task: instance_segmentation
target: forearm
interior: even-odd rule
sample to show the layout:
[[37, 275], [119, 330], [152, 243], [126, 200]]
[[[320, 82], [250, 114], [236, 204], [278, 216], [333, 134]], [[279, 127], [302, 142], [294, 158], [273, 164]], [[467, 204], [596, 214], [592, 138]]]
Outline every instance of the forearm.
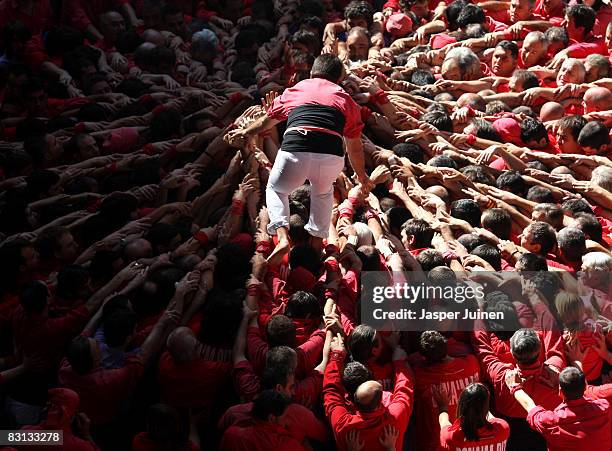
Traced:
[[247, 360], [246, 355], [246, 340], [248, 327], [250, 322], [250, 318], [244, 315], [240, 324], [233, 346], [232, 352], [233, 366], [240, 362]]
[[536, 407], [536, 405], [531, 398], [524, 390], [520, 389], [515, 392], [514, 396], [517, 401], [523, 407], [526, 412], [528, 412], [535, 407]]
[[346, 144], [347, 152], [351, 166], [356, 175], [360, 178], [366, 178], [364, 155], [363, 150], [363, 146], [360, 138], [356, 138], [352, 139], [347, 139]]
[[245, 133], [249, 135], [257, 135], [266, 131], [270, 129], [276, 125], [279, 121], [270, 117], [266, 114], [255, 120], [255, 121], [250, 125], [245, 129]]

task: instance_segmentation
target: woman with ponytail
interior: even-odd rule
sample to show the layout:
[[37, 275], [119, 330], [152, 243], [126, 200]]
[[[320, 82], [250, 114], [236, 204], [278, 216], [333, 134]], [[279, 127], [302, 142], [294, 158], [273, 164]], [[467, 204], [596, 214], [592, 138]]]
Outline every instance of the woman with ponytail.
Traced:
[[453, 424], [450, 421], [448, 413], [448, 394], [443, 386], [434, 386], [432, 390], [439, 411], [440, 437], [440, 449], [449, 450], [475, 451], [479, 449], [505, 450], [510, 428], [506, 421], [493, 417], [489, 411], [489, 390], [481, 383], [472, 383], [463, 390], [459, 398], [457, 406], [457, 417]]

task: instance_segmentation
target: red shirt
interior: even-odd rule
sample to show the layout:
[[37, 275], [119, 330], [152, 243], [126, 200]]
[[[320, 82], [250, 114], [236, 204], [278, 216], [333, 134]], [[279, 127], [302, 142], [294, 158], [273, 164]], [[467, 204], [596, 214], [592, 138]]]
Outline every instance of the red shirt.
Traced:
[[[283, 416], [284, 423], [289, 434], [298, 441], [302, 443], [304, 439], [312, 439], [321, 442], [325, 442], [329, 439], [326, 425], [314, 415], [312, 411], [300, 404], [292, 403], [287, 408]], [[219, 421], [218, 427], [222, 432], [234, 425], [246, 425], [251, 424], [255, 421], [251, 414], [253, 403], [249, 402], [230, 407], [225, 413]]]
[[324, 376], [324, 404], [326, 415], [333, 429], [337, 446], [340, 451], [347, 450], [346, 439], [347, 434], [354, 430], [359, 430], [360, 440], [364, 442], [366, 450], [377, 450], [382, 449], [379, 440], [385, 426], [391, 425], [398, 429], [400, 434], [396, 442], [396, 451], [402, 450], [404, 434], [406, 430], [413, 405], [413, 376], [411, 371], [404, 361], [394, 361], [395, 379], [395, 385], [391, 401], [387, 407], [382, 404], [374, 411], [353, 413], [353, 409], [347, 402], [344, 395], [345, 390], [342, 384], [342, 376], [345, 354], [332, 351]]
[[[300, 376], [305, 374], [312, 370], [317, 364], [322, 352], [325, 339], [325, 332], [322, 330], [316, 330], [306, 342], [296, 348], [297, 357], [298, 363], [295, 375]], [[258, 375], [264, 370], [266, 356], [269, 349], [268, 343], [261, 337], [259, 329], [255, 327], [249, 327], [247, 335], [247, 345], [248, 357]]]
[[211, 349], [210, 358], [202, 358], [187, 362], [177, 362], [167, 350], [161, 355], [159, 363], [159, 374], [158, 378], [160, 386], [162, 402], [178, 407], [183, 407], [187, 408], [198, 407], [210, 408], [228, 380], [232, 369], [231, 350], [223, 350]]
[[[167, 448], [157, 443], [149, 436], [148, 432], [141, 432], [134, 437], [131, 450], [134, 451], [165, 451]], [[185, 446], [178, 448], [172, 448], [176, 451], [199, 451], [201, 447], [199, 447], [189, 440]]]
[[96, 368], [86, 374], [81, 375], [74, 372], [67, 360], [64, 360], [59, 372], [59, 380], [60, 386], [72, 389], [80, 395], [80, 410], [87, 414], [93, 425], [104, 424], [114, 419], [123, 404], [130, 396], [144, 372], [143, 362], [139, 355], [129, 355], [125, 358], [124, 367], [116, 369], [105, 369], [101, 367]]
[[573, 58], [585, 58], [591, 54], [595, 54], [608, 55], [608, 50], [603, 38], [594, 36], [591, 33], [584, 41], [580, 42], [570, 39], [570, 45], [567, 47], [568, 55]]
[[60, 318], [49, 318], [42, 315], [31, 317], [26, 314], [21, 306], [16, 309], [13, 319], [13, 336], [17, 350], [25, 356], [39, 356], [44, 359], [44, 368], [51, 368], [59, 362], [64, 351], [70, 340], [78, 335], [86, 324], [89, 318], [89, 313], [84, 306], [71, 310], [64, 316]]
[[608, 401], [602, 399], [592, 400], [582, 398], [563, 402], [553, 410], [547, 410], [538, 405], [529, 411], [527, 420], [531, 428], [541, 433], [546, 439], [549, 451], [564, 451], [593, 448], [592, 449], [608, 450], [612, 448], [611, 429], [610, 425], [612, 414]]
[[255, 420], [252, 425], [244, 427], [235, 426], [231, 426], [224, 434], [219, 447], [220, 451], [268, 451], [272, 450], [293, 451], [305, 451], [309, 449], [303, 445], [289, 434], [289, 432], [280, 425], [272, 423]]
[[[250, 362], [245, 359], [235, 365], [232, 371], [232, 378], [236, 390], [238, 394], [243, 401], [252, 401], [261, 390], [261, 382], [259, 377], [255, 372]], [[319, 371], [313, 370], [305, 377], [296, 382], [293, 398], [294, 402], [301, 404], [309, 408], [314, 408], [318, 403], [319, 397], [321, 392], [323, 375]]]
[[66, 0], [62, 6], [62, 22], [67, 25], [74, 27], [83, 32], [89, 25], [99, 26], [99, 16], [109, 10], [118, 9], [124, 4], [129, 4], [129, 0]]
[[309, 104], [316, 104], [333, 107], [340, 111], [344, 114], [346, 120], [343, 133], [346, 138], [358, 138], [361, 134], [364, 125], [361, 119], [360, 107], [354, 101], [348, 93], [338, 85], [322, 78], [314, 78], [301, 81], [294, 86], [285, 90], [281, 96], [277, 97], [267, 112], [268, 116], [279, 121], [285, 121], [292, 109], [298, 106]]
[[416, 408], [415, 415], [417, 438], [417, 449], [438, 449], [440, 432], [437, 413], [432, 394], [432, 387], [444, 387], [449, 395], [448, 413], [450, 417], [450, 421], [454, 421], [456, 416], [456, 410], [459, 397], [464, 388], [471, 383], [479, 381], [479, 366], [478, 361], [474, 355], [469, 355], [463, 358], [456, 358], [429, 366], [423, 361], [413, 367], [415, 375], [415, 404]]
[[18, 21], [22, 23], [31, 31], [32, 35], [38, 35], [45, 31], [49, 30], [54, 24], [54, 14], [49, 0], [39, 0], [34, 3], [33, 7], [32, 14], [28, 14], [19, 8], [19, 3], [15, 0], [0, 0], [0, 28], [11, 22]]
[[505, 450], [506, 446], [506, 442], [509, 436], [510, 428], [507, 422], [501, 419], [494, 418], [489, 421], [489, 426], [482, 427], [478, 431], [479, 440], [475, 441], [469, 441], [465, 439], [465, 435], [461, 429], [459, 420], [455, 420], [451, 426], [446, 426], [440, 430], [440, 442], [442, 449], [452, 451], [472, 451], [495, 450]]

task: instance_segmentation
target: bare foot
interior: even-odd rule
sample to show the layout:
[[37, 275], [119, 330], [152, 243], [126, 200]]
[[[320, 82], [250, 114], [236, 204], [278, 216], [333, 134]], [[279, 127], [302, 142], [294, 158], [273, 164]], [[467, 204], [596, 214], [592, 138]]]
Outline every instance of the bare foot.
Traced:
[[267, 262], [271, 264], [279, 264], [284, 255], [288, 253], [290, 249], [290, 244], [288, 239], [283, 237], [284, 238], [279, 238], [278, 242], [269, 257], [267, 258]]

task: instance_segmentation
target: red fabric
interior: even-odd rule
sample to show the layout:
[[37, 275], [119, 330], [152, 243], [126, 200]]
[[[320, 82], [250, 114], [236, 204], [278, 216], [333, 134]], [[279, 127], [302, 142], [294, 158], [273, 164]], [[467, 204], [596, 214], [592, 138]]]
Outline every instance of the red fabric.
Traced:
[[100, 15], [107, 11], [114, 9], [118, 9], [123, 4], [129, 3], [129, 0], [66, 0], [62, 6], [62, 22], [67, 25], [71, 26], [83, 31], [90, 25], [98, 26]]
[[[315, 416], [313, 412], [309, 409], [300, 404], [292, 403], [287, 408], [284, 414], [283, 418], [286, 428], [290, 435], [298, 441], [302, 442], [306, 439], [312, 439], [321, 442], [325, 442], [328, 438], [327, 428], [325, 424]], [[218, 425], [219, 430], [223, 432], [232, 426], [252, 424], [255, 421], [251, 414], [253, 403], [249, 402], [230, 407], [220, 419]]]
[[101, 367], [96, 368], [86, 374], [81, 375], [74, 372], [67, 360], [63, 361], [59, 373], [59, 379], [60, 385], [71, 389], [79, 394], [81, 401], [81, 410], [87, 414], [93, 425], [103, 424], [115, 419], [121, 406], [129, 397], [143, 374], [144, 368], [142, 360], [139, 355], [128, 355], [125, 360], [124, 367], [116, 369], [105, 369]]
[[[564, 9], [565, 5], [564, 2], [559, 2], [553, 10], [547, 12], [544, 8], [544, 0], [536, 0], [535, 8], [534, 9], [534, 13], [540, 16], [545, 20], [549, 20], [555, 18], [563, 20], [564, 16]], [[553, 26], [558, 26], [557, 24]]]
[[360, 108], [354, 101], [347, 92], [343, 90], [340, 86], [321, 78], [314, 78], [301, 81], [294, 86], [285, 90], [283, 94], [275, 99], [273, 103], [267, 112], [269, 117], [282, 121], [286, 120], [291, 110], [296, 107], [307, 104], [316, 104], [334, 107], [344, 114], [346, 121], [343, 133], [346, 138], [358, 138], [361, 134], [363, 128], [363, 124], [361, 120]]
[[[47, 412], [46, 417], [40, 424], [24, 426], [21, 430], [26, 431], [55, 430], [61, 430], [63, 433], [63, 439], [62, 450], [73, 451], [92, 451], [100, 449], [94, 443], [80, 438], [74, 435], [72, 431], [72, 421], [78, 410], [79, 404], [79, 398], [78, 394], [71, 390], [58, 388], [50, 389], [47, 405]], [[20, 449], [32, 451], [35, 450], [48, 450], [48, 446], [40, 445], [42, 446], [20, 446]]]
[[608, 402], [612, 402], [612, 383], [602, 385], [598, 386], [594, 386], [588, 385], [586, 389], [584, 394], [585, 398], [594, 399], [604, 399], [608, 401]]
[[570, 45], [567, 47], [568, 55], [574, 58], [586, 58], [590, 54], [595, 54], [608, 55], [608, 50], [603, 38], [591, 35], [581, 42], [570, 40]]
[[[300, 377], [312, 370], [317, 364], [322, 351], [325, 339], [325, 333], [321, 330], [317, 330], [305, 343], [295, 348], [298, 362], [296, 371], [296, 375]], [[268, 343], [261, 337], [259, 329], [254, 327], [249, 327], [247, 335], [247, 348], [249, 359], [253, 364], [254, 369], [259, 375], [264, 370], [266, 355], [269, 349]]]
[[138, 148], [140, 137], [137, 127], [120, 127], [111, 131], [102, 146], [104, 153], [108, 154], [132, 152]]
[[62, 318], [50, 318], [43, 316], [29, 317], [20, 305], [16, 310], [13, 319], [13, 335], [16, 348], [22, 354], [26, 356], [36, 356], [42, 358], [45, 370], [53, 367], [59, 362], [64, 351], [70, 340], [79, 334], [89, 319], [88, 311], [84, 306], [71, 310]]
[[566, 451], [592, 447], [596, 449], [606, 450], [612, 448], [612, 443], [610, 422], [612, 415], [608, 401], [602, 399], [596, 400], [589, 400], [583, 398], [576, 400], [572, 400], [562, 403], [553, 410], [547, 410], [539, 405], [529, 411], [527, 420], [531, 428], [541, 433], [546, 439], [549, 451]]
[[28, 14], [20, 9], [17, 1], [13, 0], [0, 0], [0, 28], [11, 22], [18, 21], [22, 23], [31, 31], [32, 35], [40, 35], [41, 33], [50, 29], [54, 26], [54, 14], [49, 0], [38, 0], [32, 10], [33, 14]]
[[430, 40], [430, 45], [434, 50], [443, 48], [447, 45], [457, 42], [455, 38], [443, 33], [433, 35]]
[[395, 38], [401, 38], [405, 36], [412, 31], [413, 25], [412, 20], [406, 15], [402, 13], [395, 13], [388, 17], [385, 26], [387, 32], [391, 34]]
[[[232, 371], [232, 378], [236, 391], [243, 401], [252, 401], [261, 390], [261, 382], [259, 377], [255, 372], [252, 364], [248, 360], [243, 360], [235, 365]], [[320, 372], [313, 370], [305, 377], [295, 382], [295, 391], [293, 397], [294, 402], [299, 403], [309, 408], [313, 408], [318, 402], [322, 387], [322, 375]]]
[[[141, 432], [135, 436], [132, 442], [132, 451], [165, 451], [167, 448], [156, 442], [151, 438], [147, 432]], [[173, 448], [176, 451], [198, 451], [201, 449], [189, 440], [185, 446]]]
[[354, 430], [358, 431], [366, 449], [380, 449], [379, 439], [385, 426], [391, 425], [398, 429], [400, 434], [395, 445], [397, 451], [401, 450], [406, 429], [413, 405], [413, 377], [412, 373], [403, 360], [394, 362], [395, 384], [391, 401], [388, 406], [381, 405], [372, 412], [360, 412], [354, 413], [351, 406], [347, 402], [344, 395], [345, 391], [342, 385], [342, 376], [345, 353], [332, 352], [325, 371], [323, 392], [326, 415], [332, 426], [337, 446], [340, 451], [347, 450], [346, 439], [347, 434]]
[[459, 420], [455, 420], [451, 426], [447, 426], [442, 429], [440, 433], [440, 441], [443, 450], [459, 450], [466, 451], [506, 449], [506, 442], [510, 433], [510, 428], [507, 422], [501, 419], [495, 418], [489, 420], [489, 426], [482, 427], [478, 431], [479, 441], [467, 441], [463, 432], [461, 429]]
[[305, 451], [309, 449], [295, 439], [280, 425], [267, 422], [258, 421], [254, 421], [253, 424], [245, 427], [233, 426], [226, 430], [219, 447], [220, 451], [271, 451], [269, 450]]
[[[507, 371], [515, 368], [516, 364], [512, 363], [507, 363], [495, 354], [492, 348], [487, 346], [480, 342], [478, 348], [477, 355], [479, 356], [483, 370], [492, 384], [494, 392], [496, 409], [499, 413], [510, 417], [525, 418], [526, 413], [510, 392], [504, 380], [504, 376]], [[523, 385], [526, 392], [530, 394], [534, 402], [547, 408], [552, 409], [558, 405], [561, 401], [559, 396], [558, 389], [550, 387], [545, 379], [545, 371], [541, 362], [538, 362], [532, 366], [526, 367], [519, 365], [522, 376], [527, 378]]]
[[523, 145], [521, 138], [521, 131], [519, 123], [515, 120], [511, 118], [502, 118], [494, 121], [492, 125], [497, 132], [501, 137], [503, 142], [509, 142], [518, 145]]
[[451, 421], [455, 421], [458, 398], [463, 389], [471, 383], [479, 381], [479, 365], [475, 355], [469, 355], [464, 358], [452, 358], [447, 361], [432, 365], [427, 365], [422, 361], [413, 367], [415, 375], [415, 418], [417, 448], [434, 450], [439, 447], [440, 428], [437, 419], [438, 417], [433, 398], [432, 391], [433, 387], [444, 387], [449, 395], [449, 402], [448, 411]]
[[177, 362], [167, 350], [161, 355], [159, 363], [159, 373], [158, 377], [160, 386], [162, 402], [178, 407], [199, 407], [210, 408], [223, 387], [227, 382], [232, 369], [231, 354], [229, 350], [218, 350], [207, 347], [210, 351], [210, 359], [203, 358], [188, 362]]

